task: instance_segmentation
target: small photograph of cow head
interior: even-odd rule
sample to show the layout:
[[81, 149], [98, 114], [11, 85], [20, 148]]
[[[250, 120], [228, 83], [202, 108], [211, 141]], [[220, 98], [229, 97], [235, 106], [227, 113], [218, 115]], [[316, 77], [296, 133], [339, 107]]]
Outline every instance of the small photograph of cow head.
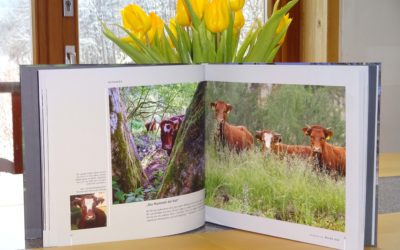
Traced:
[[[109, 100], [111, 140], [113, 204], [120, 204], [145, 201], [197, 191], [203, 188], [203, 182], [196, 180], [203, 180], [204, 150], [204, 128], [200, 126], [204, 120], [204, 116], [200, 116], [204, 111], [204, 91], [200, 92], [200, 83], [177, 83], [179, 84], [152, 85], [116, 88], [109, 89]], [[179, 171], [172, 170], [168, 171], [168, 167], [176, 167], [181, 164], [190, 165], [190, 170], [179, 167]], [[167, 172], [177, 174], [171, 178], [167, 179], [175, 184], [164, 182]], [[192, 106], [197, 108], [188, 109]]]
[[77, 195], [71, 195], [70, 198], [71, 222], [71, 230], [90, 229], [88, 228], [107, 227], [107, 208], [105, 200], [105, 193], [100, 192], [98, 193], [93, 193]]

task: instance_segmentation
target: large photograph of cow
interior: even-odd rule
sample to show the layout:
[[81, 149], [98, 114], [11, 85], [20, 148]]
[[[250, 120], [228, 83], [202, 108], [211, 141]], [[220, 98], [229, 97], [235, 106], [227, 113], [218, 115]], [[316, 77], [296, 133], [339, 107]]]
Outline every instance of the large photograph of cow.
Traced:
[[206, 205], [213, 207], [236, 212], [339, 231], [345, 231], [345, 178], [346, 174], [345, 123], [345, 88], [313, 85], [290, 85], [242, 83], [208, 82], [206, 94]]
[[193, 83], [174, 84], [113, 88], [109, 89], [110, 128], [111, 142], [112, 174], [113, 204], [122, 204], [163, 198], [190, 193], [204, 188], [204, 100], [205, 84]]

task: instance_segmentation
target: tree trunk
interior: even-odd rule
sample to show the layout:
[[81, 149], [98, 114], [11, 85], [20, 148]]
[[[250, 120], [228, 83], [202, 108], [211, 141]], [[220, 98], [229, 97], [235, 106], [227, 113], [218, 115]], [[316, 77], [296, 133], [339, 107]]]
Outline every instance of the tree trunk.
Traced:
[[158, 194], [158, 198], [163, 198], [181, 195], [197, 191], [204, 188], [204, 166], [205, 162], [204, 158], [205, 140], [205, 104], [204, 100], [206, 88], [206, 82], [201, 82], [198, 86], [191, 103], [186, 112], [185, 119], [177, 135], [164, 180], [162, 185]]
[[140, 161], [138, 159], [138, 155], [131, 131], [127, 123], [126, 114], [126, 108], [121, 96], [118, 88], [113, 88], [109, 90], [110, 120], [112, 156], [112, 169], [113, 179], [116, 180], [119, 186], [123, 192], [127, 193], [131, 192], [145, 184], [147, 179], [142, 169]]

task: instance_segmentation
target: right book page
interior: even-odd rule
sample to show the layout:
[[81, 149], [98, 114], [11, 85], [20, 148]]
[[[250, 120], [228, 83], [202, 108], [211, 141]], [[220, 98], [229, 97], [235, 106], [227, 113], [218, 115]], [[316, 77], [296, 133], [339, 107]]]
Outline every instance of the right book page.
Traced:
[[245, 230], [341, 249], [362, 249], [364, 244], [366, 162], [368, 110], [368, 66], [321, 65], [206, 65], [206, 146], [205, 154], [206, 164], [206, 221]]

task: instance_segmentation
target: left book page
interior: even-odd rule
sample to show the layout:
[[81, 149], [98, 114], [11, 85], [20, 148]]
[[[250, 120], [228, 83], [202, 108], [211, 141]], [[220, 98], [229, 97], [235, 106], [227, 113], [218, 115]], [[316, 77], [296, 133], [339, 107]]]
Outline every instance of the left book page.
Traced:
[[138, 66], [124, 67], [61, 69], [39, 70], [39, 89], [41, 136], [44, 221], [43, 226], [43, 246], [56, 246], [153, 237], [180, 233], [198, 228], [204, 224], [204, 99], [205, 85], [201, 82], [203, 78], [202, 66]]

